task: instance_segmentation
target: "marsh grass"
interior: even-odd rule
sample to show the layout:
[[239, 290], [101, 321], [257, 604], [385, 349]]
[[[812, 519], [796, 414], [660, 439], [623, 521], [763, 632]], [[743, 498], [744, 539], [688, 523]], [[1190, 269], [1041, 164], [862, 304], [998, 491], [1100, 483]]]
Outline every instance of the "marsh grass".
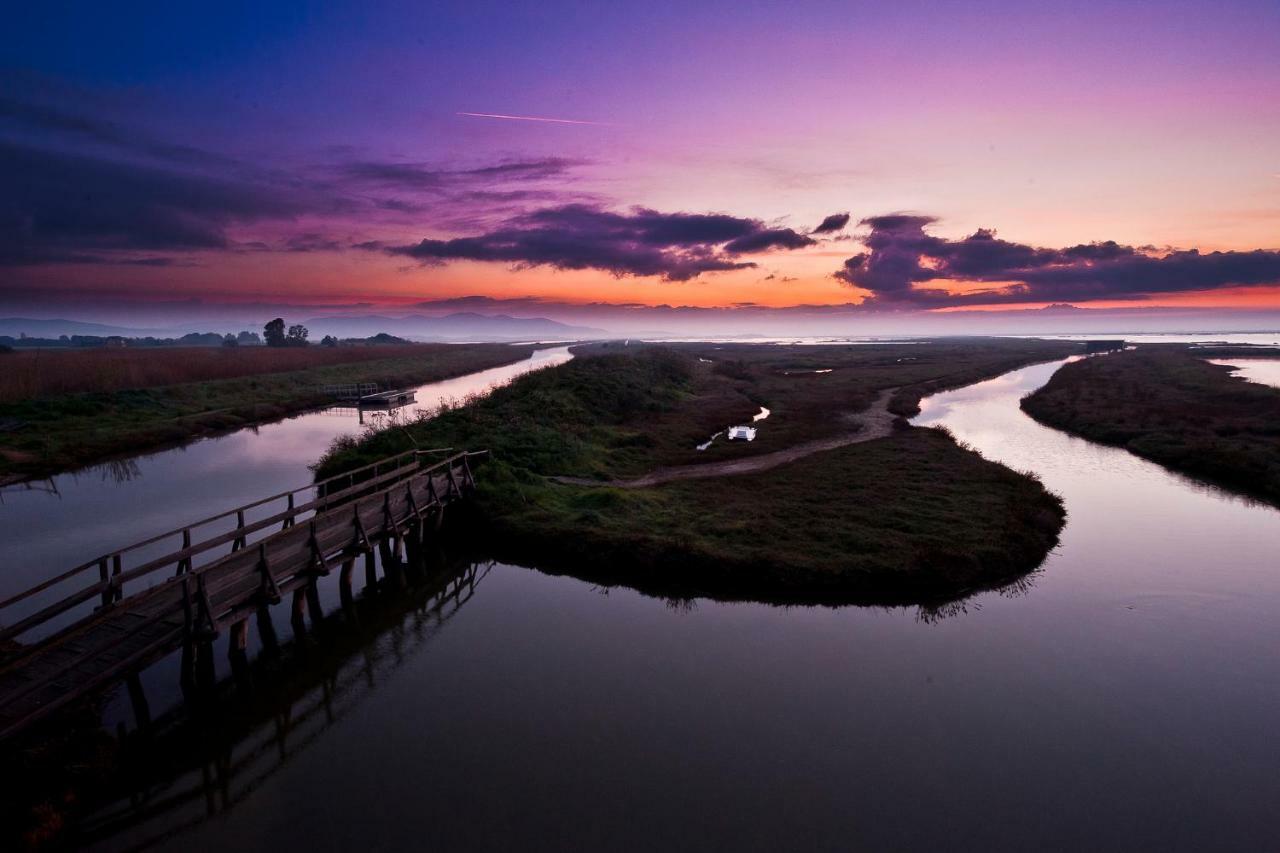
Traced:
[[1120, 446], [1169, 468], [1280, 505], [1280, 390], [1232, 376], [1230, 367], [1211, 364], [1180, 347], [1156, 346], [1082, 360], [1062, 367], [1042, 388], [1021, 400], [1022, 409], [1046, 424], [1103, 443]]
[[[375, 381], [388, 386], [421, 384], [503, 365], [528, 357], [533, 348], [500, 344], [368, 347], [383, 357], [314, 366], [303, 369], [149, 387], [54, 395], [0, 404], [0, 422], [18, 423], [20, 427], [0, 433], [0, 477], [41, 475], [101, 461], [114, 455], [139, 452], [282, 417], [324, 404], [330, 400], [320, 389], [325, 385]], [[136, 352], [159, 363], [181, 356], [180, 350], [153, 348]], [[253, 363], [265, 368], [279, 367], [282, 363], [268, 357], [263, 361], [235, 362], [242, 369]], [[167, 375], [184, 375], [179, 367]]]
[[[727, 405], [754, 412], [758, 399], [776, 410], [765, 426], [780, 425], [797, 440], [809, 439], [804, 423], [829, 427], [830, 409], [872, 398], [877, 384], [892, 388], [898, 378], [888, 368], [859, 379], [846, 361], [847, 376], [829, 388], [843, 388], [847, 396], [806, 386], [796, 395], [782, 393], [781, 371], [795, 359], [784, 347], [757, 347], [732, 359], [729, 375], [698, 359], [708, 356], [699, 349], [630, 347], [626, 353], [595, 346], [568, 364], [524, 376], [484, 399], [418, 423], [340, 443], [316, 466], [319, 478], [408, 449], [414, 445], [491, 450], [492, 458], [482, 469], [475, 508], [480, 540], [500, 557], [610, 583], [623, 583], [662, 595], [798, 601], [911, 601], [948, 599], [1017, 577], [1037, 565], [1056, 541], [1065, 516], [1061, 503], [1038, 482], [962, 448], [943, 430], [903, 427], [887, 438], [840, 448], [758, 474], [679, 481], [644, 489], [570, 485], [553, 479], [559, 475], [614, 480], [693, 456], [683, 445]], [[989, 360], [1003, 366], [1012, 353], [1004, 348]], [[919, 378], [924, 371], [914, 362], [901, 376]], [[1036, 359], [1042, 350], [1030, 346], [1022, 358]], [[728, 452], [755, 452], [740, 444]]]
[[7, 354], [0, 375], [0, 404], [84, 392], [103, 392], [161, 387], [178, 384], [221, 380], [395, 359], [447, 358], [451, 344], [407, 344], [351, 347], [181, 347], [97, 348], [68, 350], [26, 349]]

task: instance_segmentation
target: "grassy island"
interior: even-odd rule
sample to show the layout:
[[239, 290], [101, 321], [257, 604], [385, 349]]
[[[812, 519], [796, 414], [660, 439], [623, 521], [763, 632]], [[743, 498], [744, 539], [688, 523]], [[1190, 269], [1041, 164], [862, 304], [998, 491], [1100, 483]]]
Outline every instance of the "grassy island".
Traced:
[[1232, 368], [1209, 363], [1181, 346], [1153, 346], [1074, 362], [1057, 371], [1046, 385], [1022, 401], [1022, 409], [1043, 423], [1102, 443], [1119, 446], [1169, 468], [1280, 505], [1280, 390], [1232, 376]]
[[324, 404], [329, 398], [320, 391], [324, 385], [369, 382], [405, 385], [437, 381], [526, 359], [533, 347], [498, 344], [461, 345], [413, 344], [346, 348], [150, 348], [61, 352], [26, 351], [0, 355], [0, 482], [52, 474], [126, 454], [134, 454], [249, 425], [273, 420]]
[[[864, 423], [876, 423], [877, 407], [913, 409], [923, 391], [971, 381], [1076, 350], [1071, 344], [994, 340], [900, 345], [810, 347], [708, 344], [650, 348], [612, 344], [578, 347], [574, 362], [528, 375], [484, 399], [409, 426], [338, 443], [316, 468], [321, 477], [412, 447], [488, 448], [494, 456], [482, 469], [475, 512], [496, 557], [663, 595], [815, 602], [945, 600], [1014, 579], [1037, 565], [1056, 542], [1064, 519], [1062, 504], [1033, 477], [1011, 471], [960, 446], [943, 431], [896, 425], [858, 439]], [[636, 477], [754, 459], [769, 468], [730, 476], [694, 476], [638, 488]], [[717, 440], [701, 452], [695, 447], [730, 424], [749, 422], [762, 406], [770, 411], [752, 443]], [[779, 453], [816, 442], [820, 447], [775, 465]]]

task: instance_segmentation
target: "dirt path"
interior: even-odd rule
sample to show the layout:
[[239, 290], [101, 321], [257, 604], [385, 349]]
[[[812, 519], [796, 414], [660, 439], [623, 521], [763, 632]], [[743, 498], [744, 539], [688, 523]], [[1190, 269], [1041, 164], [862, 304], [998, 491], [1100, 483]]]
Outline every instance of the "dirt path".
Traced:
[[805, 442], [774, 452], [722, 462], [665, 467], [633, 479], [605, 481], [573, 477], [556, 477], [557, 481], [571, 484], [605, 486], [624, 488], [642, 488], [673, 481], [736, 475], [767, 470], [816, 453], [887, 436], [891, 433], [896, 416], [887, 409], [896, 388], [883, 390], [869, 408], [848, 418], [858, 424], [858, 429], [826, 438]]

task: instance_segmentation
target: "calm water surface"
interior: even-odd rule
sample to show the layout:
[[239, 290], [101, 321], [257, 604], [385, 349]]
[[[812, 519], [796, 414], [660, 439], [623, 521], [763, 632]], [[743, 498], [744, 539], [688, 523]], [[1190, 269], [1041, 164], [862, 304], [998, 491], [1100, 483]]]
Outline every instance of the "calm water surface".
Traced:
[[1231, 366], [1236, 368], [1233, 373], [1250, 381], [1280, 388], [1280, 360], [1272, 359], [1211, 359], [1212, 363]]
[[[228, 748], [187, 781], [230, 774], [236, 784], [208, 783], [209, 797], [171, 804], [166, 826], [190, 825], [158, 845], [192, 851], [350, 850], [1073, 849], [1255, 850], [1275, 847], [1280, 793], [1280, 662], [1279, 513], [1186, 481], [1140, 459], [1041, 427], [1019, 412], [1018, 399], [1048, 379], [1058, 363], [1032, 367], [927, 400], [918, 424], [943, 424], [991, 458], [1039, 473], [1071, 513], [1061, 545], [1025, 589], [982, 594], [938, 619], [911, 608], [798, 608], [665, 601], [496, 564], [448, 619], [411, 614], [345, 659], [311, 693], [316, 715], [280, 709], [273, 725]], [[153, 825], [106, 838], [101, 849], [123, 849], [152, 837]], [[256, 776], [242, 770], [260, 759], [272, 768]]]
[[[309, 483], [313, 478], [309, 468], [338, 436], [359, 434], [363, 428], [355, 409], [333, 409], [301, 415], [163, 451], [55, 477], [31, 490], [9, 488], [0, 493], [0, 599], [108, 551], [258, 499]], [[396, 418], [408, 419], [491, 389], [531, 370], [562, 363], [571, 357], [566, 346], [536, 351], [530, 358], [504, 366], [418, 387], [415, 404], [396, 410]], [[388, 414], [365, 411], [365, 425], [384, 424]]]

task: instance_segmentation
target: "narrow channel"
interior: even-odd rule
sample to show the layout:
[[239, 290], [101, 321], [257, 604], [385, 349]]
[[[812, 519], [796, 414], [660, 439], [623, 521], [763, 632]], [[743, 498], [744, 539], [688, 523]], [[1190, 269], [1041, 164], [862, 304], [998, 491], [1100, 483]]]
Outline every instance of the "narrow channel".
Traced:
[[[1037, 474], [1066, 501], [1069, 517], [1061, 545], [1026, 583], [976, 596], [942, 612], [918, 608], [800, 607], [667, 601], [510, 565], [495, 564], [468, 602], [442, 626], [414, 614], [335, 666], [347, 673], [371, 672], [366, 688], [343, 692], [331, 724], [317, 734], [279, 729], [299, 705], [278, 707], [275, 724], [208, 745], [209, 758], [172, 789], [205, 785], [208, 797], [170, 798], [160, 785], [121, 800], [117, 814], [135, 810], [147, 821], [101, 840], [101, 849], [129, 849], [155, 838], [184, 850], [407, 849], [429, 842], [445, 849], [501, 850], [516, 836], [530, 848], [644, 850], [705, 846], [748, 850], [807, 848], [834, 838], [848, 849], [1266, 849], [1280, 792], [1280, 741], [1272, 735], [1280, 710], [1280, 565], [1280, 512], [1187, 480], [1139, 458], [1043, 427], [1019, 411], [1018, 400], [1051, 377], [1059, 362], [1027, 368], [925, 400], [916, 425], [943, 425], [988, 457]], [[261, 776], [238, 770], [277, 750], [286, 757]], [[329, 714], [332, 690], [326, 680], [306, 700]]]
[[[162, 451], [148, 453], [62, 475], [34, 484], [32, 489], [7, 488], [0, 497], [0, 599], [97, 555], [245, 503], [308, 483], [313, 478], [309, 468], [338, 436], [358, 434], [364, 428], [355, 409], [334, 408], [310, 412]], [[396, 410], [394, 417], [407, 420], [492, 390], [527, 372], [563, 363], [572, 357], [567, 346], [537, 350], [529, 357], [506, 365], [416, 387], [414, 404]], [[372, 427], [389, 415], [365, 412], [365, 423]]]

